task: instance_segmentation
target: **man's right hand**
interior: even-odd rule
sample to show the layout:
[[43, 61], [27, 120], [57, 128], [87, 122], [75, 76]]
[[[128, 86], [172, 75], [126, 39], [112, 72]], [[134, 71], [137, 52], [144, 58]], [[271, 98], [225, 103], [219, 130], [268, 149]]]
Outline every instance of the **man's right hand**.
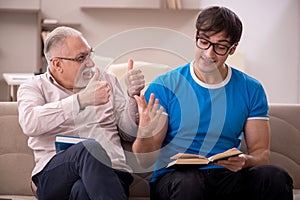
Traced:
[[97, 67], [94, 75], [91, 79], [89, 83], [84, 90], [78, 93], [78, 99], [80, 107], [80, 109], [84, 109], [87, 106], [94, 105], [94, 106], [108, 103], [108, 102], [110, 98], [110, 90], [109, 85], [107, 81], [100, 81], [99, 79], [100, 75], [100, 71]]

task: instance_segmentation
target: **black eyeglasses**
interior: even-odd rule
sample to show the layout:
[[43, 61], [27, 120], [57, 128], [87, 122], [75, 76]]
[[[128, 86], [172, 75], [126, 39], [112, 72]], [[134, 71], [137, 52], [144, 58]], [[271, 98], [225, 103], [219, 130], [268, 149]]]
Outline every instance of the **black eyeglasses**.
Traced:
[[218, 55], [223, 56], [227, 54], [228, 52], [234, 45], [233, 45], [229, 47], [225, 45], [220, 44], [211, 42], [208, 40], [198, 35], [196, 37], [196, 45], [199, 49], [206, 50], [213, 46], [213, 51]]
[[93, 51], [92, 47], [88, 53], [82, 53], [76, 57], [75, 58], [59, 57], [55, 57], [50, 59], [51, 62], [54, 58], [56, 58], [66, 60], [75, 61], [73, 62], [83, 63], [89, 59], [93, 57], [94, 53], [94, 49]]

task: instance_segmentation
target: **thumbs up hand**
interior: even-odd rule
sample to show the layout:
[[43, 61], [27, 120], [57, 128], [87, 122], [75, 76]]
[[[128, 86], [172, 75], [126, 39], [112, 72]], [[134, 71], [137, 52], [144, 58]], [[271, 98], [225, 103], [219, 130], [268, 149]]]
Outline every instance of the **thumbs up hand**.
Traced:
[[145, 87], [145, 80], [141, 70], [139, 69], [133, 69], [133, 60], [131, 59], [129, 59], [128, 64], [128, 69], [125, 78], [125, 82], [127, 86], [127, 90], [128, 96], [133, 98], [135, 94], [136, 95], [140, 95], [140, 91]]
[[97, 67], [94, 75], [84, 90], [78, 93], [78, 102], [79, 100], [80, 109], [84, 109], [86, 106], [95, 105], [93, 106], [105, 104], [109, 101], [110, 95], [110, 90], [109, 85], [107, 81], [100, 81], [99, 79], [100, 75], [100, 71]]

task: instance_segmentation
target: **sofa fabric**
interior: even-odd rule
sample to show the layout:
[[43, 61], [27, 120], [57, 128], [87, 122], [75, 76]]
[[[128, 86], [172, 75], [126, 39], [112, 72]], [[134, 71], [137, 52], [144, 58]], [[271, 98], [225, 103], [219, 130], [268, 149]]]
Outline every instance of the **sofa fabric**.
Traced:
[[[27, 145], [27, 137], [23, 134], [18, 122], [17, 102], [0, 102], [0, 199], [23, 200], [32, 200], [36, 199], [33, 195], [30, 185], [30, 177], [34, 164], [34, 160], [32, 152]], [[294, 200], [300, 200], [300, 153], [297, 148], [300, 144], [300, 104], [270, 104], [270, 112], [269, 110], [271, 129], [271, 153], [270, 164], [279, 166], [287, 170], [294, 180]], [[152, 173], [137, 173], [132, 176], [134, 176], [134, 180], [130, 188], [130, 196], [129, 200], [145, 200], [149, 199], [149, 190], [148, 181]], [[124, 142], [124, 148], [130, 151], [130, 144]], [[128, 156], [133, 155], [129, 153]]]
[[[32, 199], [32, 193], [30, 185], [30, 177], [34, 164], [33, 154], [31, 150], [27, 145], [27, 137], [23, 134], [18, 122], [18, 118], [17, 103], [13, 102], [0, 102], [0, 167], [0, 198], [5, 198], [1, 196], [2, 195], [11, 195], [30, 196], [23, 199]], [[16, 196], [12, 199], [18, 199]]]
[[298, 193], [297, 200], [300, 199], [300, 154], [299, 150], [300, 142], [300, 104], [296, 105], [285, 105], [276, 104], [270, 105], [270, 109], [269, 116], [270, 114], [271, 136], [271, 150], [270, 163], [281, 167], [288, 171], [288, 173], [292, 176], [294, 183], [294, 188], [296, 188]]

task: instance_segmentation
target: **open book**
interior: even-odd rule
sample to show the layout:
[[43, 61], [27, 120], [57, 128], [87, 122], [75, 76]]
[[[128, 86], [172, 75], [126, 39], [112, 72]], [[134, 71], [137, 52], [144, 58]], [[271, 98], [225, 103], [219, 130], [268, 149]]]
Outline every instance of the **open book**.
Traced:
[[173, 160], [173, 161], [168, 164], [167, 167], [167, 168], [175, 165], [204, 165], [208, 164], [212, 162], [215, 162], [219, 160], [227, 159], [230, 157], [236, 156], [242, 154], [242, 153], [239, 149], [235, 148], [233, 148], [224, 152], [216, 154], [208, 158], [205, 157], [200, 155], [184, 153], [178, 153], [170, 158]]
[[92, 138], [87, 138], [75, 136], [71, 136], [61, 135], [57, 134], [56, 136], [55, 143], [56, 152], [58, 152], [66, 149], [75, 144], [83, 141], [88, 139], [91, 140], [95, 140]]

